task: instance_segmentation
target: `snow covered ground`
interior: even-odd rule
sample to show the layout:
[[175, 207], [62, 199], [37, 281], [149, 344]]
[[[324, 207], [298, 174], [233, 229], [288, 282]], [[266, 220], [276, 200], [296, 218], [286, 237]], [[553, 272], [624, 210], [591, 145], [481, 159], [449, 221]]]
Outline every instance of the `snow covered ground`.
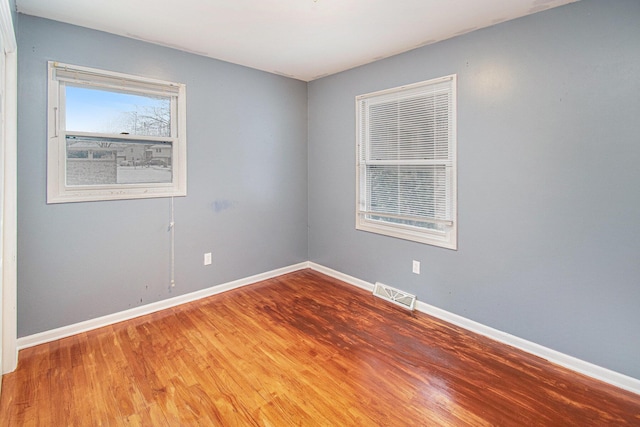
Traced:
[[117, 166], [117, 182], [121, 184], [148, 183], [172, 183], [172, 175], [171, 168], [156, 166]]

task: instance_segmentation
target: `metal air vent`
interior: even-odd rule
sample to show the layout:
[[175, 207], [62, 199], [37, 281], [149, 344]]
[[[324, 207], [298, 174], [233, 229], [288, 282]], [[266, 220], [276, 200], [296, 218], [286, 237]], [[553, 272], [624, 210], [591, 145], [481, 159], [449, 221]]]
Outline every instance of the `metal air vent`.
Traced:
[[376, 282], [373, 293], [373, 295], [381, 298], [391, 302], [402, 307], [412, 310], [415, 308], [416, 296], [412, 295], [379, 282]]

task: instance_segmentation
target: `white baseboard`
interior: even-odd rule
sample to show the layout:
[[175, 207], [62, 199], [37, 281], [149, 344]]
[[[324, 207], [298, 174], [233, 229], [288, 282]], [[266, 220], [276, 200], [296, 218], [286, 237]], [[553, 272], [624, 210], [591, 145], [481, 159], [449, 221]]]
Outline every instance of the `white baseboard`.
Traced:
[[[20, 338], [17, 341], [18, 350], [63, 338], [169, 308], [265, 280], [302, 269], [309, 268], [365, 290], [372, 292], [374, 288], [373, 284], [312, 262], [303, 262], [198, 291], [113, 314]], [[463, 328], [527, 352], [564, 367], [640, 395], [640, 380], [593, 364], [512, 335], [425, 303], [418, 300], [416, 305], [417, 310]]]
[[312, 262], [309, 262], [308, 267], [314, 270], [337, 279], [347, 283], [358, 287], [368, 291], [373, 292], [374, 288], [374, 285], [365, 281], [356, 278], [352, 276], [347, 275], [334, 270]]
[[[640, 395], [640, 380], [582, 360], [493, 328], [425, 303], [418, 300], [416, 306], [417, 310], [465, 329], [527, 352], [556, 364], [623, 389]], [[372, 291], [375, 285], [309, 261], [309, 268], [363, 289]]]
[[194, 301], [227, 291], [309, 267], [308, 261], [301, 263], [259, 274], [208, 288], [198, 291], [175, 297], [116, 313], [43, 332], [19, 338], [17, 342], [18, 350], [45, 343], [113, 324]]

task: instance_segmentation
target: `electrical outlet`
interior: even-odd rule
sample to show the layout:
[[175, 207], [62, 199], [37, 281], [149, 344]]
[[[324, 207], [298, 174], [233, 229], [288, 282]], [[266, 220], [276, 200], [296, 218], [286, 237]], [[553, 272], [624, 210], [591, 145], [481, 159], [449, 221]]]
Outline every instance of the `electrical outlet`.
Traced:
[[205, 253], [204, 256], [204, 264], [205, 266], [213, 264], [212, 263], [212, 254], [210, 253]]
[[412, 268], [412, 272], [416, 274], [420, 274], [420, 262], [415, 260], [413, 260]]

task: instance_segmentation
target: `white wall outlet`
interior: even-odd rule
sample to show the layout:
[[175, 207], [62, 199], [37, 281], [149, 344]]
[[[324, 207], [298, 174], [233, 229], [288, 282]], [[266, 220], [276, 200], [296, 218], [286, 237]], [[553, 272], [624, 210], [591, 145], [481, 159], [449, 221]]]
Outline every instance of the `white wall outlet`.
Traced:
[[204, 256], [204, 264], [205, 266], [213, 264], [212, 263], [212, 254], [210, 253], [205, 253]]
[[412, 268], [412, 272], [416, 274], [420, 274], [420, 262], [415, 260], [413, 260]]

